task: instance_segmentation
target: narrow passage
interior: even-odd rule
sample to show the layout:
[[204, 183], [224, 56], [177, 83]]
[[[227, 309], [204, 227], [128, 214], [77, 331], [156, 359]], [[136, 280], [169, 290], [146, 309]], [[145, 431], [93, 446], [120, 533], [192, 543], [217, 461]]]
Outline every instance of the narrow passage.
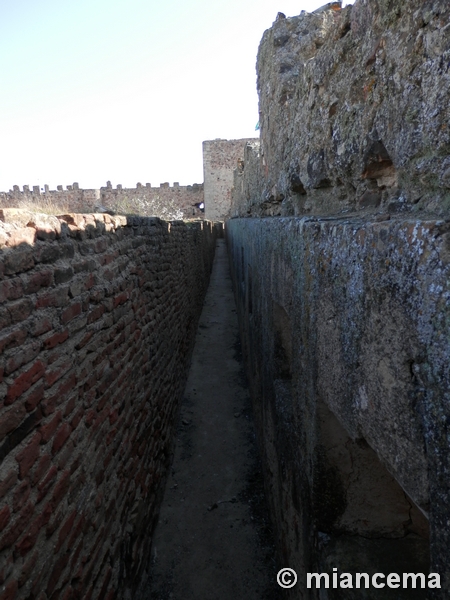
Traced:
[[237, 318], [224, 239], [218, 241], [210, 284], [200, 320], [191, 367], [181, 411], [173, 465], [168, 481], [152, 548], [152, 579], [147, 597], [152, 600], [273, 600], [277, 597], [275, 560], [256, 447], [248, 392], [240, 359]]

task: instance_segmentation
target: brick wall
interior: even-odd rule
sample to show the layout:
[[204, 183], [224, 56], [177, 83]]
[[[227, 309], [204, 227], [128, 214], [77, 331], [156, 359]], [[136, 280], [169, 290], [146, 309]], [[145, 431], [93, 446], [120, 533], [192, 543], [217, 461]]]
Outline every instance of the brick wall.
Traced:
[[217, 231], [210, 222], [168, 223], [152, 218], [133, 218], [71, 214], [61, 218], [32, 215], [23, 211], [0, 211], [0, 302], [0, 599], [133, 598], [133, 588], [145, 574], [154, 521], [171, 449], [172, 425], [184, 386], [197, 323], [209, 277]]

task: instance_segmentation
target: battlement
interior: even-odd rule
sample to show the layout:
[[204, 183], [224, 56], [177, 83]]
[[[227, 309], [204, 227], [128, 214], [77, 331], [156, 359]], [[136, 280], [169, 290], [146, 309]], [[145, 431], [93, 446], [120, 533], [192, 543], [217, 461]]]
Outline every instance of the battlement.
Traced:
[[65, 187], [58, 185], [56, 190], [50, 190], [49, 185], [36, 186], [23, 185], [22, 192], [17, 184], [8, 192], [0, 192], [0, 207], [33, 209], [51, 213], [74, 212], [82, 213], [97, 212], [111, 212], [117, 214], [138, 214], [144, 216], [158, 216], [167, 220], [204, 218], [206, 209], [209, 220], [224, 220], [230, 216], [231, 192], [233, 185], [233, 173], [236, 168], [243, 170], [244, 150], [247, 144], [259, 141], [255, 138], [235, 139], [230, 140], [218, 138], [203, 142], [203, 161], [204, 183], [196, 183], [189, 185], [182, 185], [178, 182], [161, 182], [158, 187], [148, 183], [137, 182], [135, 187], [128, 188], [119, 183], [114, 186], [111, 181], [107, 181], [105, 186], [99, 188], [87, 189], [80, 188], [78, 181]]
[[38, 185], [33, 185], [31, 190], [29, 185], [24, 184], [21, 191], [19, 185], [15, 185], [7, 192], [0, 192], [0, 197], [4, 197], [12, 195], [34, 195], [55, 194], [59, 192], [78, 191], [85, 193], [92, 192], [109, 191], [114, 190], [119, 192], [123, 191], [132, 192], [146, 190], [150, 189], [154, 191], [164, 189], [175, 191], [185, 190], [191, 192], [197, 192], [203, 188], [203, 184], [193, 183], [195, 184], [184, 186], [180, 186], [179, 182], [174, 182], [172, 186], [167, 182], [160, 183], [158, 187], [154, 187], [149, 183], [142, 184], [138, 182], [135, 188], [123, 188], [122, 184], [117, 184], [115, 188], [112, 185], [111, 181], [107, 181], [105, 187], [86, 189], [80, 188], [78, 182], [75, 182], [64, 189], [63, 185], [57, 185], [56, 190], [50, 190], [49, 184], [44, 184], [43, 188]]
[[[75, 182], [71, 185], [67, 185], [65, 191], [62, 185], [57, 185], [57, 190], [50, 190], [49, 184], [44, 184], [43, 188], [38, 185], [33, 185], [31, 191], [29, 185], [22, 185], [22, 192], [19, 185], [13, 185], [13, 188], [8, 191], [10, 192], [0, 192], [0, 195], [33, 195], [37, 195], [70, 191], [80, 191], [79, 182]], [[91, 191], [96, 191], [94, 190], [80, 190], [84, 192]]]
[[203, 204], [204, 200], [203, 185], [196, 183], [182, 187], [178, 182], [174, 182], [172, 187], [168, 182], [161, 183], [158, 187], [154, 187], [149, 183], [143, 184], [138, 182], [134, 188], [124, 188], [120, 183], [113, 187], [111, 181], [107, 181], [104, 187], [89, 189], [80, 188], [79, 183], [75, 182], [64, 189], [62, 185], [58, 185], [56, 190], [50, 190], [48, 183], [41, 187], [37, 185], [23, 185], [22, 192], [17, 184], [8, 192], [0, 192], [0, 205], [4, 207], [21, 208], [26, 208], [30, 205], [42, 208], [42, 212], [99, 212], [130, 213], [153, 215], [160, 216], [170, 220], [175, 219], [204, 218]]
[[116, 184], [115, 189], [110, 181], [107, 181], [106, 186], [100, 188], [100, 192], [114, 192], [141, 193], [145, 191], [151, 190], [156, 193], [163, 189], [175, 192], [185, 191], [190, 192], [198, 192], [203, 189], [203, 184], [193, 183], [195, 184], [184, 186], [180, 186], [179, 182], [174, 182], [172, 187], [169, 182], [160, 183], [158, 187], [153, 187], [150, 182], [144, 185], [138, 181], [135, 188], [125, 188], [120, 184]]

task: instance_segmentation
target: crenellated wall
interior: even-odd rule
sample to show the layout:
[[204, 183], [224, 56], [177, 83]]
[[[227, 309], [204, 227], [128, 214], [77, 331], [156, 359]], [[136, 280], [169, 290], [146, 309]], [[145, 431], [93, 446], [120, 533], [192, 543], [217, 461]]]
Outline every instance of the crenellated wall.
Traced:
[[171, 186], [166, 182], [157, 187], [153, 187], [149, 184], [143, 185], [138, 183], [136, 188], [123, 188], [120, 184], [114, 189], [108, 181], [107, 186], [100, 188], [101, 205], [110, 210], [134, 212], [135, 207], [150, 213], [152, 205], [156, 208], [158, 215], [168, 219], [172, 218], [183, 219], [204, 218], [205, 214], [204, 208], [199, 206], [204, 205], [204, 184], [196, 184], [185, 186], [181, 186], [176, 182]]
[[100, 204], [100, 190], [96, 189], [81, 189], [76, 182], [64, 189], [62, 185], [58, 185], [56, 190], [50, 190], [47, 184], [42, 189], [38, 186], [32, 186], [24, 185], [21, 191], [18, 185], [14, 185], [12, 190], [8, 192], [0, 192], [0, 206], [3, 208], [21, 208], [30, 207], [34, 205], [53, 207], [58, 207], [59, 211], [87, 212], [94, 211]]
[[0, 593], [2, 599], [49, 598], [131, 598], [147, 568], [153, 527], [171, 453], [173, 422], [185, 384], [197, 323], [210, 273], [218, 229], [209, 222], [165, 222], [155, 218], [111, 216], [107, 214], [68, 214], [58, 218], [5, 208], [0, 213]]
[[138, 214], [151, 216], [156, 215], [167, 220], [204, 218], [204, 209], [199, 207], [204, 201], [203, 184], [195, 184], [181, 187], [176, 181], [171, 187], [168, 183], [163, 183], [158, 187], [152, 187], [150, 183], [143, 185], [139, 182], [135, 188], [125, 188], [119, 183], [114, 189], [109, 181], [105, 187], [97, 189], [81, 189], [76, 182], [63, 188], [60, 184], [56, 190], [50, 190], [47, 184], [42, 189], [38, 186], [33, 186], [31, 190], [27, 184], [23, 186], [22, 192], [16, 184], [10, 192], [0, 192], [0, 206], [30, 209], [33, 205], [55, 212], [103, 212], [107, 211], [119, 214]]

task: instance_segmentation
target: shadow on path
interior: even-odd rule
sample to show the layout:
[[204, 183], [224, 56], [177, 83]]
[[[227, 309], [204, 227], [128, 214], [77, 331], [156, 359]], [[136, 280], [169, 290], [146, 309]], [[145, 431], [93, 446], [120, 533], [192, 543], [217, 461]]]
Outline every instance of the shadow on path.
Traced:
[[200, 321], [176, 438], [174, 460], [153, 542], [152, 553], [152, 582], [145, 597], [151, 600], [275, 600], [278, 596], [274, 555], [251, 414], [250, 401], [240, 358], [237, 318], [224, 240], [219, 240], [210, 284]]

